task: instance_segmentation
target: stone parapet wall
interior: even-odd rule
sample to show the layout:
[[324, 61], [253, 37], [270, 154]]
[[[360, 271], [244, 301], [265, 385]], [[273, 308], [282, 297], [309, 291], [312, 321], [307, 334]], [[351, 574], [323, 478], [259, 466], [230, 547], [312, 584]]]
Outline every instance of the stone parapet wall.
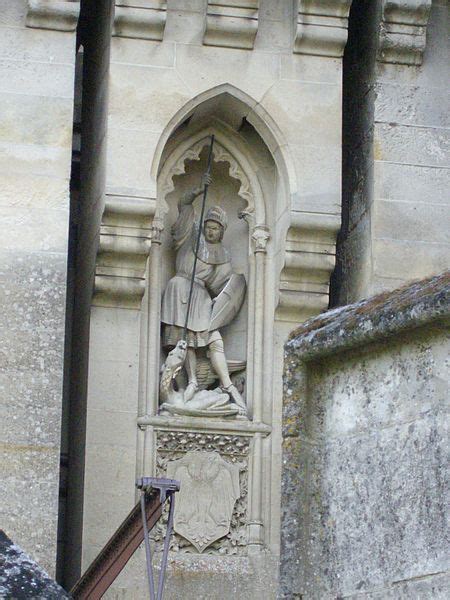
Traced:
[[307, 322], [295, 331], [286, 346], [284, 385], [282, 507], [281, 596], [287, 598], [300, 597], [324, 600], [338, 597], [389, 598], [445, 598], [449, 592], [448, 561], [446, 554], [445, 490], [446, 404], [448, 396], [448, 337], [450, 277], [447, 273], [359, 303], [331, 311]]

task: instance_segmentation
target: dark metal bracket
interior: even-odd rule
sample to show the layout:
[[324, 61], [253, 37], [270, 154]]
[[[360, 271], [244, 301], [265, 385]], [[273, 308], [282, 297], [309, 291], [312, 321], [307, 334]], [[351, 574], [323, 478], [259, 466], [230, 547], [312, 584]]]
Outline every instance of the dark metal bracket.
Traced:
[[[150, 600], [162, 600], [169, 547], [171, 537], [173, 528], [173, 518], [175, 503], [175, 492], [180, 490], [180, 482], [171, 479], [148, 477], [144, 477], [136, 480], [136, 487], [141, 490], [141, 498], [140, 498], [146, 556], [146, 561]], [[158, 580], [157, 594], [155, 597], [155, 586], [152, 562], [152, 557], [149, 536], [149, 532], [145, 510], [145, 495], [153, 490], [159, 490], [159, 500], [162, 506], [167, 498], [169, 502], [169, 513], [161, 563], [161, 568]]]

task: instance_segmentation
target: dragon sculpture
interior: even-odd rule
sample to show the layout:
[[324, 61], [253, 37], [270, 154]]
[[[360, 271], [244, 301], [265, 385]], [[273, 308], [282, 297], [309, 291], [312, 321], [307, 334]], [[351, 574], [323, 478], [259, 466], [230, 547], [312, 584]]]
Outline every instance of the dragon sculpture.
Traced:
[[[160, 412], [188, 416], [217, 417], [244, 416], [241, 408], [236, 404], [230, 401], [230, 396], [219, 387], [212, 389], [205, 389], [214, 383], [217, 379], [208, 359], [198, 360], [197, 373], [200, 388], [190, 400], [186, 401], [184, 397], [183, 379], [180, 375], [184, 365], [187, 349], [186, 341], [182, 340], [170, 351], [161, 369], [160, 388], [160, 400], [161, 404]], [[239, 361], [228, 361], [230, 373], [241, 371], [245, 368], [245, 362]]]

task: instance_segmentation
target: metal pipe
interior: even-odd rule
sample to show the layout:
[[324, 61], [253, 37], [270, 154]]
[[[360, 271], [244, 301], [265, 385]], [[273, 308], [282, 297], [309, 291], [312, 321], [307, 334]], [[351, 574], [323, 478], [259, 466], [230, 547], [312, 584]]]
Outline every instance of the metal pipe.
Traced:
[[148, 579], [150, 598], [151, 600], [155, 600], [154, 579], [152, 564], [150, 543], [149, 538], [149, 534], [147, 520], [146, 515], [145, 498], [146, 494], [145, 490], [142, 490], [140, 499], [141, 507], [142, 518], [144, 533], [144, 537], [146, 560], [147, 573]]
[[172, 534], [173, 524], [173, 519], [175, 504], [175, 496], [173, 492], [169, 492], [169, 513], [164, 545], [161, 567], [158, 583], [157, 600], [162, 600], [163, 594], [165, 576], [170, 540]]

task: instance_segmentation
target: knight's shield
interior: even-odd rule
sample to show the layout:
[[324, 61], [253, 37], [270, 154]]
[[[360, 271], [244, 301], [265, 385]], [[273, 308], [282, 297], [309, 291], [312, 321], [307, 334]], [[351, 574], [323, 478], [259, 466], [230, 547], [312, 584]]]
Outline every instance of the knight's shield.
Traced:
[[174, 528], [175, 532], [187, 539], [200, 553], [215, 541], [226, 535], [230, 530], [231, 519], [235, 502], [240, 497], [239, 474], [239, 466], [226, 461], [216, 452], [189, 451], [183, 457], [168, 464], [166, 473], [168, 478], [173, 478], [180, 481], [180, 491], [177, 495], [174, 519]]
[[240, 274], [232, 274], [224, 288], [215, 299], [213, 307], [209, 329], [212, 331], [219, 329], [230, 323], [238, 313], [241, 307], [245, 297], [246, 287], [246, 283], [244, 275]]

